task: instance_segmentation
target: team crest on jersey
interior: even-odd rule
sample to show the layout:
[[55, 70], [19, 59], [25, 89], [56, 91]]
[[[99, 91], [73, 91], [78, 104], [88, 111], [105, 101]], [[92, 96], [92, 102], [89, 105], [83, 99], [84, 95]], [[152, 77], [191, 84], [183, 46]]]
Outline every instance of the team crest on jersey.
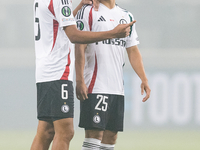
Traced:
[[83, 30], [84, 28], [84, 23], [83, 22], [79, 20], [80, 21], [75, 22], [77, 23], [77, 27], [79, 30]]
[[68, 113], [69, 111], [69, 106], [67, 105], [62, 105], [61, 110], [63, 113]]
[[121, 19], [119, 23], [122, 24], [127, 24], [127, 21], [125, 19]]
[[98, 124], [99, 122], [100, 124], [101, 119], [99, 115], [95, 115], [93, 118], [93, 121]]
[[71, 14], [71, 10], [68, 6], [64, 6], [61, 11], [62, 11], [62, 13], [65, 17], [69, 17]]

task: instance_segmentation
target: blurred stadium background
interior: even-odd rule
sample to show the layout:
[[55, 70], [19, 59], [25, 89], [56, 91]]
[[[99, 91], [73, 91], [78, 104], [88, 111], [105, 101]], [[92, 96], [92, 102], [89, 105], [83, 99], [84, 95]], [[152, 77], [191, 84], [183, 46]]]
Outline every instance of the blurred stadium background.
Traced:
[[[141, 103], [142, 97], [140, 94], [140, 81], [131, 68], [127, 58], [124, 74], [126, 100], [125, 109], [125, 128], [124, 132], [119, 134], [119, 138], [116, 147], [117, 150], [134, 150], [200, 150], [200, 44], [200, 0], [194, 0], [116, 0], [116, 3], [130, 11], [134, 16], [137, 21], [136, 28], [140, 39], [140, 43], [139, 47], [142, 54], [146, 71], [152, 91], [150, 99], [145, 103]], [[35, 65], [33, 25], [34, 21], [33, 16], [33, 1], [22, 0], [8, 1], [0, 0], [0, 34], [1, 32], [0, 41], [0, 150], [25, 150], [29, 149], [36, 131], [37, 124], [36, 113]], [[75, 117], [74, 121], [76, 134], [71, 144], [70, 150], [80, 149], [85, 132], [77, 127], [79, 112], [79, 102], [75, 98]], [[74, 7], [78, 4], [79, 0], [73, 0]]]

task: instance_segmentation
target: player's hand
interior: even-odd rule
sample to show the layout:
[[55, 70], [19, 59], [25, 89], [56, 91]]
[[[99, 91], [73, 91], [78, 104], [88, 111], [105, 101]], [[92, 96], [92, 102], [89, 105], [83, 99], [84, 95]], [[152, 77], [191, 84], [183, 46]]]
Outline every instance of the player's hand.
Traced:
[[82, 5], [85, 5], [90, 4], [91, 5], [93, 1], [91, 0], [81, 0]]
[[141, 94], [143, 95], [145, 90], [146, 94], [147, 95], [143, 98], [142, 102], [143, 102], [147, 101], [150, 96], [151, 89], [150, 88], [147, 81], [146, 82], [142, 82], [141, 85]]
[[95, 11], [98, 11], [99, 5], [101, 1], [102, 0], [92, 0], [93, 2], [93, 6]]
[[89, 5], [93, 4], [94, 10], [97, 11], [98, 11], [99, 5], [101, 0], [83, 0], [81, 1], [82, 5], [86, 5], [89, 4]]
[[77, 99], [81, 100], [79, 101], [83, 101], [87, 99], [88, 99], [87, 93], [88, 95], [88, 89], [84, 82], [76, 82], [76, 93]]
[[130, 32], [130, 26], [132, 26], [136, 21], [135, 20], [130, 23], [128, 24], [120, 24], [116, 27], [113, 29], [113, 31], [116, 39], [117, 38], [123, 38], [129, 36]]

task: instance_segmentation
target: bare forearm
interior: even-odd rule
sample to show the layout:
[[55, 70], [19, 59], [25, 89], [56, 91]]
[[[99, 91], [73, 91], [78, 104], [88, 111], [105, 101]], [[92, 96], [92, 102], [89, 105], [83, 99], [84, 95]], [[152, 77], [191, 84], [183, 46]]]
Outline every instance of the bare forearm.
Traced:
[[112, 30], [108, 31], [99, 32], [81, 31], [78, 30], [76, 26], [77, 25], [72, 25], [64, 27], [64, 30], [68, 37], [72, 43], [83, 44], [93, 43], [99, 41], [101, 41], [107, 39], [118, 38], [122, 38], [128, 36], [130, 32], [130, 28], [129, 26], [135, 22], [133, 22], [129, 24], [120, 24]]
[[146, 96], [144, 97], [142, 101], [144, 102], [148, 100], [147, 99], [151, 96], [150, 95], [151, 90], [148, 84], [148, 80], [146, 76], [143, 64], [142, 57], [139, 51], [137, 46], [132, 46], [134, 47], [127, 48], [127, 51], [130, 63], [131, 63], [132, 67], [135, 71], [142, 81], [141, 86], [141, 93], [143, 96], [144, 92], [146, 92]]
[[84, 82], [84, 74], [83, 76], [84, 72], [85, 57], [84, 52], [85, 47], [84, 45], [76, 44], [75, 47], [75, 62], [76, 78], [76, 82]]
[[104, 40], [105, 39], [109, 39], [114, 38], [114, 36], [112, 32], [111, 31], [103, 32], [90, 32], [84, 31], [86, 32], [83, 32], [74, 38], [77, 38], [75, 39], [76, 43], [84, 43], [82, 44], [92, 43]]
[[142, 81], [146, 81], [144, 82], [148, 81], [147, 77], [146, 76], [143, 64], [142, 59], [137, 58], [137, 59], [132, 62], [131, 64], [133, 68]]
[[147, 82], [148, 80], [146, 76], [143, 63], [141, 54], [140, 53], [138, 49], [136, 48], [135, 50], [131, 50], [128, 52], [129, 60], [131, 64], [132, 67], [136, 73], [140, 78], [142, 81], [143, 82]]
[[74, 32], [66, 32], [68, 36], [69, 38], [70, 36], [70, 41], [73, 43], [82, 44], [95, 43], [93, 42], [101, 41], [105, 39], [109, 39], [114, 37], [114, 33], [112, 31], [98, 32], [94, 32], [84, 31], [74, 30]]

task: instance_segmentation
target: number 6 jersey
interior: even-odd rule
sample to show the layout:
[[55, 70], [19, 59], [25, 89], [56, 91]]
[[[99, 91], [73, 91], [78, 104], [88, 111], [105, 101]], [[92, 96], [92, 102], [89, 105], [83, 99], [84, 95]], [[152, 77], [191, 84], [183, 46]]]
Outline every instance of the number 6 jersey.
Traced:
[[73, 80], [74, 56], [74, 46], [69, 40], [63, 29], [64, 26], [68, 26], [76, 24], [72, 11], [72, 2], [69, 0], [35, 0], [34, 5], [34, 17], [35, 26], [34, 24], [35, 38], [35, 43], [36, 65], [36, 82], [44, 82], [56, 80]]
[[[135, 24], [131, 28], [130, 36], [123, 38], [109, 39], [102, 41], [90, 44], [88, 44], [85, 53], [85, 61], [84, 76], [85, 82], [88, 88], [88, 93], [100, 93], [120, 95], [124, 95], [123, 78], [124, 55], [124, 51], [128, 48], [139, 44], [138, 37], [135, 28]], [[134, 20], [132, 14], [123, 9], [116, 5], [113, 9], [110, 9], [101, 3], [97, 12], [93, 10], [92, 6], [88, 5], [83, 6], [79, 11], [76, 16], [77, 26], [79, 30], [96, 32], [101, 31], [106, 31], [114, 29], [118, 24], [125, 24], [129, 23]]]

